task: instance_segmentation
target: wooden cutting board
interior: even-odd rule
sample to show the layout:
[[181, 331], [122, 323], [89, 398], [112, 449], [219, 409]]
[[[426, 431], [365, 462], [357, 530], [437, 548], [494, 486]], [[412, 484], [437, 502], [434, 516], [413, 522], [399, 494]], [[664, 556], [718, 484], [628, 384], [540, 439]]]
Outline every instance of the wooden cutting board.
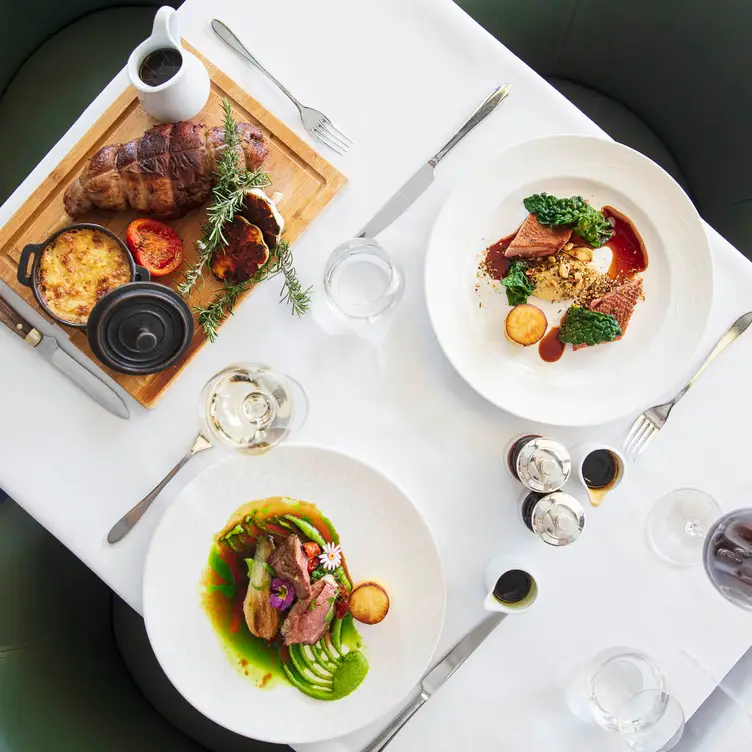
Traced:
[[[279, 191], [284, 195], [277, 206], [285, 220], [284, 238], [292, 244], [346, 183], [346, 178], [220, 70], [184, 42], [185, 47], [199, 57], [208, 70], [211, 81], [210, 96], [205, 108], [194, 120], [212, 126], [221, 125], [221, 101], [224, 96], [232, 103], [235, 120], [255, 123], [264, 133], [270, 151], [263, 167], [272, 180], [268, 193]], [[91, 156], [104, 145], [125, 142], [140, 136], [155, 123], [140, 107], [135, 89], [129, 86], [63, 159], [4, 227], [0, 231], [0, 277], [40, 312], [31, 290], [18, 282], [16, 275], [20, 252], [26, 244], [42, 242], [55, 231], [73, 222], [64, 210], [63, 195], [66, 188], [79, 174]], [[158, 374], [139, 376], [120, 374], [104, 367], [89, 350], [85, 332], [59, 325], [69, 333], [71, 342], [108, 373], [144, 406], [151, 408], [206, 341], [203, 331], [197, 326], [190, 348], [176, 365]], [[169, 221], [184, 242], [186, 264], [192, 264], [196, 257], [194, 243], [200, 236], [205, 214], [204, 207], [192, 211], [181, 219]], [[124, 239], [127, 225], [138, 215], [134, 212], [110, 213], [95, 210], [74, 221], [94, 222], [105, 226]], [[206, 274], [206, 285], [195, 288], [186, 299], [191, 307], [208, 303], [222, 285]], [[173, 287], [180, 281], [180, 271], [157, 280]], [[281, 305], [271, 315], [290, 315]], [[270, 284], [282, 284], [278, 278]]]

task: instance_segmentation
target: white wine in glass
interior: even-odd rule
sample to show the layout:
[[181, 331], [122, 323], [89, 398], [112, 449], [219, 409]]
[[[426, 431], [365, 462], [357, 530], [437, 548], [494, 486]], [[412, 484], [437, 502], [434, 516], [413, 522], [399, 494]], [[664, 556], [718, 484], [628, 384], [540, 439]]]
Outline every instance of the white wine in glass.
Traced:
[[299, 430], [307, 417], [307, 399], [304, 390], [297, 381], [264, 365], [258, 364], [240, 364], [226, 369], [214, 376], [204, 387], [200, 404], [201, 416], [205, 428], [211, 439], [234, 450], [251, 454], [264, 453]]

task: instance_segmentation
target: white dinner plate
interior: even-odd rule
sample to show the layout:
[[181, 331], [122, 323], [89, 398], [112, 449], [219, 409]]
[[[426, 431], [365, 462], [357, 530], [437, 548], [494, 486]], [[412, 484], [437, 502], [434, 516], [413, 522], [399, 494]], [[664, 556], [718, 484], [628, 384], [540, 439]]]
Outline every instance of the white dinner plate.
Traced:
[[[187, 486], [164, 514], [151, 541], [144, 575], [144, 615], [149, 638], [162, 668], [176, 688], [200, 712], [230, 730], [249, 737], [279, 743], [303, 743], [323, 740], [352, 732], [383, 715], [407, 695], [425, 672], [436, 648], [444, 619], [445, 587], [442, 563], [437, 546], [423, 517], [403, 490], [374, 468], [347, 455], [321, 447], [295, 444], [281, 446], [262, 456], [230, 458], [210, 468]], [[336, 526], [351, 575], [357, 581], [373, 579], [385, 585], [391, 598], [390, 612], [380, 624], [371, 626], [356, 623], [371, 667], [363, 683], [351, 694], [335, 702], [313, 700], [286, 683], [260, 690], [233, 666], [200, 603], [200, 582], [216, 532], [222, 529], [230, 515], [245, 502], [272, 496], [288, 496], [314, 503]]]
[[[436, 335], [448, 359], [470, 386], [495, 405], [524, 418], [550, 424], [573, 426], [600, 424], [651, 405], [681, 379], [701, 341], [712, 305], [714, 272], [711, 251], [700, 217], [682, 189], [665, 171], [643, 155], [613, 141], [573, 134], [534, 139], [511, 147], [493, 157], [453, 191], [436, 220], [427, 250], [425, 282], [428, 309]], [[645, 300], [638, 304], [623, 340], [573, 352], [570, 346], [557, 363], [542, 362], [536, 345], [524, 348], [509, 342], [503, 331], [509, 308], [502, 287], [493, 288], [477, 274], [484, 249], [502, 237], [515, 232], [527, 215], [522, 199], [540, 191], [561, 196], [581, 195], [597, 208], [610, 204], [631, 219], [645, 242], [649, 264], [643, 275]], [[550, 304], [529, 299], [546, 313], [550, 326], [557, 325], [569, 303]]]

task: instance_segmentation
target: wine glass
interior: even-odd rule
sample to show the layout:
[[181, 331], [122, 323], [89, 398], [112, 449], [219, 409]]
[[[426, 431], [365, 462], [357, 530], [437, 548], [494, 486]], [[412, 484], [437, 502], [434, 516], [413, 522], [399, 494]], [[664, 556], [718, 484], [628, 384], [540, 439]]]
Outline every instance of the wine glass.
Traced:
[[702, 558], [701, 554], [706, 535], [711, 526], [717, 521], [721, 514], [720, 508], [713, 498], [704, 492], [694, 488], [682, 488], [671, 492], [655, 503], [647, 522], [647, 537], [652, 550], [661, 558], [677, 567], [689, 567], [699, 564]]
[[752, 508], [734, 510], [720, 518], [706, 535], [702, 557], [706, 573], [712, 584], [724, 598], [742, 608], [752, 611]]
[[308, 401], [302, 386], [291, 377], [260, 364], [242, 364], [229, 367], [214, 376], [204, 387], [200, 403], [200, 411], [205, 431], [211, 439], [236, 451], [249, 454], [257, 454], [266, 452], [299, 430], [305, 422], [308, 410]]

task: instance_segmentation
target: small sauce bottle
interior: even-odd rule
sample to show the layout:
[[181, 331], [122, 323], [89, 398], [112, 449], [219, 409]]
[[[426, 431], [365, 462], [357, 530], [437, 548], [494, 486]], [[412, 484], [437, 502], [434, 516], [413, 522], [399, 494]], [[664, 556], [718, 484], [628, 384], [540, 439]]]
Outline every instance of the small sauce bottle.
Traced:
[[534, 491], [529, 491], [523, 495], [521, 503], [521, 513], [523, 521], [527, 528], [545, 543], [555, 546], [565, 546], [575, 541], [580, 535], [584, 527], [585, 521], [584, 510], [580, 503], [572, 496], [561, 491], [545, 494]]
[[543, 493], [549, 493], [560, 489], [569, 477], [571, 470], [571, 459], [568, 450], [560, 442], [534, 434], [526, 434], [512, 440], [507, 453], [507, 465], [513, 477], [531, 490]]

